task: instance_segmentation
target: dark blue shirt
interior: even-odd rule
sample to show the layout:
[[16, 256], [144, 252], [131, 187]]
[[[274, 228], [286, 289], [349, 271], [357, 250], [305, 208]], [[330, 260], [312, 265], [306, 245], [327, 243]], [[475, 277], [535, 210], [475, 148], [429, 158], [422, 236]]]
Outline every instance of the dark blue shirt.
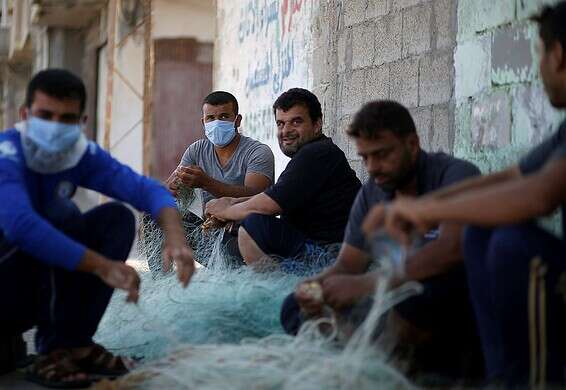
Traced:
[[[523, 175], [527, 175], [539, 171], [544, 165], [550, 161], [558, 159], [566, 158], [566, 121], [564, 121], [556, 132], [540, 144], [534, 148], [525, 156], [519, 161], [519, 168]], [[562, 229], [564, 237], [566, 238], [566, 205], [562, 204], [561, 210], [562, 216]]]
[[39, 174], [29, 169], [26, 165], [21, 145], [20, 133], [13, 128], [0, 134], [0, 232], [8, 242], [37, 259], [50, 265], [60, 266], [69, 269], [75, 269], [82, 258], [86, 248], [52, 226], [44, 216], [55, 197], [71, 197], [78, 186], [94, 190], [116, 199], [129, 203], [139, 210], [149, 213], [155, 218], [163, 207], [176, 208], [175, 200], [164, 187], [154, 180], [137, 174], [130, 168], [120, 163], [97, 145], [91, 142], [76, 167], [54, 174]]
[[306, 235], [310, 239], [321, 243], [342, 242], [345, 227], [347, 223], [349, 212], [361, 183], [349, 165], [343, 151], [334, 144], [331, 138], [323, 136], [302, 146], [292, 158], [276, 183], [264, 192], [270, 197], [282, 208], [281, 218]]
[[[429, 153], [421, 151], [418, 157], [416, 170], [417, 180], [417, 197], [429, 193], [467, 178], [481, 174], [479, 170], [474, 164], [467, 161], [453, 157], [443, 153]], [[394, 193], [383, 191], [375, 182], [371, 177], [362, 187], [357, 196], [351, 211], [345, 236], [345, 242], [350, 245], [364, 251], [368, 250], [365, 237], [361, 229], [362, 224], [371, 207], [383, 201], [388, 201], [393, 199]]]

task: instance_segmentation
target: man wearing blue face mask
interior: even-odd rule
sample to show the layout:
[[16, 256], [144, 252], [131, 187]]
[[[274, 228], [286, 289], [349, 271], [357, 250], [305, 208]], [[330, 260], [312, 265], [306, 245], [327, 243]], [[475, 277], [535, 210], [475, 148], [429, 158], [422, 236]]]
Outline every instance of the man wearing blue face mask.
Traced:
[[[252, 196], [262, 192], [272, 184], [274, 179], [274, 157], [270, 147], [258, 141], [240, 134], [238, 129], [242, 120], [237, 100], [232, 94], [224, 91], [214, 91], [204, 98], [202, 110], [203, 114], [202, 121], [205, 137], [191, 144], [186, 150], [179, 165], [166, 181], [171, 192], [176, 196], [180, 186], [202, 189], [203, 199], [203, 205], [212, 199], [224, 197], [234, 197], [239, 198]], [[234, 229], [232, 234], [225, 232], [224, 243], [230, 257], [234, 257], [238, 263], [240, 257], [235, 237], [238, 230]], [[149, 267], [155, 275], [161, 271], [159, 265], [149, 262]], [[201, 222], [197, 217], [190, 218], [193, 223], [197, 224]]]
[[268, 146], [248, 137], [242, 135], [237, 131], [243, 118], [239, 113], [238, 102], [232, 94], [222, 91], [215, 91], [205, 97], [202, 108], [203, 114], [202, 122], [204, 128], [205, 138], [199, 140], [189, 146], [183, 156], [178, 168], [172, 173], [167, 182], [171, 191], [176, 194], [180, 185], [203, 189], [203, 204], [214, 198], [227, 197], [243, 197], [252, 196], [263, 191], [272, 184], [274, 177], [274, 155]]
[[39, 355], [27, 372], [28, 379], [48, 387], [83, 387], [89, 385], [93, 376], [117, 376], [127, 372], [127, 362], [94, 342], [92, 338], [105, 311], [114, 288], [126, 290], [129, 301], [137, 302], [140, 280], [135, 270], [124, 263], [130, 251], [135, 233], [135, 220], [131, 211], [119, 202], [108, 202], [83, 214], [70, 199], [78, 186], [98, 191], [110, 197], [127, 202], [138, 209], [152, 215], [158, 222], [166, 236], [163, 257], [167, 267], [174, 261], [181, 282], [186, 286], [194, 270], [192, 252], [187, 246], [174, 199], [158, 182], [140, 175], [120, 163], [95, 144], [87, 140], [82, 131], [86, 94], [83, 82], [67, 70], [51, 69], [39, 72], [29, 83], [25, 106], [20, 110], [21, 122], [0, 135], [0, 274], [0, 372], [12, 369], [15, 358], [9, 349], [25, 330], [37, 325], [36, 347]]

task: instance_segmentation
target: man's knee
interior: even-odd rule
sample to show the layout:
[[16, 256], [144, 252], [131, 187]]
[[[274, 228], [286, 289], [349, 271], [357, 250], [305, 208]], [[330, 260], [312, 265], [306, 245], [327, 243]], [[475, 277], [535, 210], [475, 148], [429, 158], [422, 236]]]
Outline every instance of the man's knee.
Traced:
[[[495, 229], [491, 238], [489, 248], [488, 267], [491, 272], [506, 272], [510, 270], [516, 269], [521, 266], [524, 261], [529, 261], [532, 256], [527, 249], [526, 241], [532, 233], [529, 226], [521, 225], [511, 225]], [[537, 250], [533, 248], [533, 255]]]
[[293, 293], [290, 293], [285, 299], [281, 307], [280, 318], [280, 322], [286, 333], [296, 335], [302, 324], [302, 320], [300, 311], [300, 307]]
[[266, 251], [266, 237], [267, 237], [271, 220], [276, 217], [269, 215], [255, 214], [250, 214], [250, 215], [243, 220], [239, 229], [239, 238], [240, 250], [242, 250], [242, 245], [249, 245], [253, 243], [255, 245], [264, 252]]
[[120, 230], [122, 230], [132, 235], [135, 235], [135, 228], [136, 222], [135, 217], [133, 213], [128, 207], [121, 203], [117, 202], [109, 202], [99, 207], [107, 213], [111, 218], [113, 223], [120, 226]]

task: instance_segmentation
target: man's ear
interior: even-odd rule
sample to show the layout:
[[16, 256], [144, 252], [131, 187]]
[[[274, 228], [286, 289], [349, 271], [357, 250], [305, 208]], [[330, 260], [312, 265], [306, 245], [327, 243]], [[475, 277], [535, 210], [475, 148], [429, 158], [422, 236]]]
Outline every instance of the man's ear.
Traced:
[[82, 125], [85, 125], [86, 124], [88, 119], [88, 115], [83, 115], [80, 122], [81, 122]]
[[29, 115], [29, 111], [27, 107], [25, 105], [21, 105], [19, 109], [19, 115], [21, 120], [23, 121], [27, 120]]
[[420, 141], [417, 133], [412, 133], [406, 136], [406, 143], [407, 145], [410, 149], [412, 154], [416, 155], [420, 149]]
[[236, 129], [240, 127], [241, 122], [243, 118], [241, 114], [239, 114], [236, 116], [235, 123], [235, 127]]
[[322, 134], [322, 118], [319, 118], [315, 123], [315, 128], [317, 129], [316, 133], [318, 134]]

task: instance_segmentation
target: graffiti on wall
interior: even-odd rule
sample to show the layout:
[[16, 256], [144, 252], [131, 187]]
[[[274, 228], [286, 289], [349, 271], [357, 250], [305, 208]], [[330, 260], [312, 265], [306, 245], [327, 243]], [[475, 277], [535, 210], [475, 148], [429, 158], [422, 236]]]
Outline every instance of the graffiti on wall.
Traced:
[[[271, 107], [276, 98], [287, 89], [294, 87], [310, 88], [312, 83], [310, 61], [312, 48], [311, 17], [317, 2], [310, 0], [244, 0], [236, 2], [231, 0], [219, 0], [218, 5], [222, 17], [219, 26], [218, 55], [215, 79], [215, 88], [229, 90], [237, 96], [244, 119], [242, 125], [243, 133], [271, 145], [277, 156], [278, 148], [276, 137], [275, 124]], [[278, 172], [284, 163], [279, 160]], [[281, 161], [286, 161], [281, 153]]]

